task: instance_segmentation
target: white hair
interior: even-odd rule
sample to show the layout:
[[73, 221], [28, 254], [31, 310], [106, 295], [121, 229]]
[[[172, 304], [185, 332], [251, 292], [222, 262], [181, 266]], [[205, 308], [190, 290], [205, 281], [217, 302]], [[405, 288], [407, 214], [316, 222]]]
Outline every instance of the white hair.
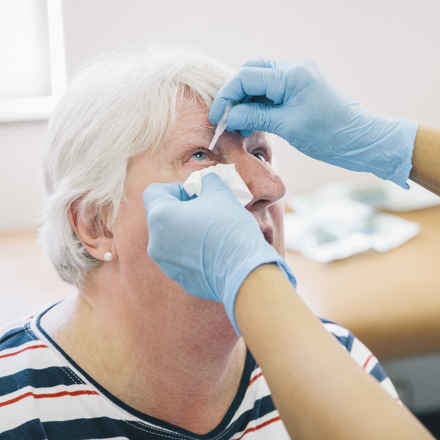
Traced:
[[[151, 49], [139, 53], [113, 54], [99, 58], [77, 75], [56, 108], [49, 123], [48, 144], [43, 160], [43, 169], [47, 198], [39, 230], [40, 242], [63, 280], [80, 287], [88, 273], [100, 265], [101, 261], [91, 256], [78, 238], [72, 227], [68, 217], [69, 206], [77, 199], [79, 212], [93, 206], [109, 229], [117, 216], [119, 206], [124, 197], [124, 186], [128, 161], [133, 156], [152, 148], [157, 148], [172, 126], [176, 116], [176, 101], [183, 96], [200, 100], [209, 107], [215, 94], [231, 75], [229, 69], [210, 58], [194, 52]], [[103, 215], [103, 208], [110, 208], [107, 218]]]

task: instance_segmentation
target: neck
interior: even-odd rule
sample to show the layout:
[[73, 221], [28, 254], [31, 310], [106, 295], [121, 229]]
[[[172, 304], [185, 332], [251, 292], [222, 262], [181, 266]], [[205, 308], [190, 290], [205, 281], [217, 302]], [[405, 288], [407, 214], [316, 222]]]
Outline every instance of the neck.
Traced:
[[154, 291], [139, 298], [128, 291], [107, 288], [104, 295], [84, 289], [77, 295], [67, 299], [46, 315], [43, 325], [61, 347], [101, 385], [121, 400], [140, 411], [199, 434], [207, 433], [218, 425], [232, 402], [239, 385], [246, 355], [246, 348], [242, 339], [237, 337], [224, 311], [222, 304], [191, 297], [176, 285], [161, 286], [159, 282]]

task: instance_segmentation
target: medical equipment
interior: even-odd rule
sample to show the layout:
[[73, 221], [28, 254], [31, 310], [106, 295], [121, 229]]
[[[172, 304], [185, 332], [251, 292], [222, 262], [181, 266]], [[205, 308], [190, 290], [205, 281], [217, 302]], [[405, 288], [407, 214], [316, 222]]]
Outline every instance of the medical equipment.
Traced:
[[215, 147], [216, 143], [221, 135], [222, 135], [226, 128], [226, 124], [228, 115], [232, 107], [232, 103], [230, 102], [228, 103], [227, 103], [223, 114], [220, 120], [217, 125], [214, 135], [208, 148], [209, 150], [213, 150]]
[[234, 164], [218, 164], [218, 165], [205, 168], [192, 173], [182, 185], [189, 196], [200, 195], [202, 188], [202, 177], [207, 174], [212, 172], [216, 174], [227, 184], [244, 207], [251, 201], [253, 197], [247, 186], [236, 169]]
[[288, 199], [287, 203], [294, 210], [296, 214], [287, 214], [285, 218], [285, 235], [287, 248], [294, 250], [315, 261], [325, 263], [346, 258], [372, 249], [378, 252], [386, 252], [401, 245], [417, 235], [420, 231], [420, 226], [416, 223], [405, 220], [376, 210], [375, 206], [380, 205], [381, 197], [379, 191], [368, 190], [352, 185], [342, 183], [328, 185], [310, 194], [302, 195], [297, 195]]

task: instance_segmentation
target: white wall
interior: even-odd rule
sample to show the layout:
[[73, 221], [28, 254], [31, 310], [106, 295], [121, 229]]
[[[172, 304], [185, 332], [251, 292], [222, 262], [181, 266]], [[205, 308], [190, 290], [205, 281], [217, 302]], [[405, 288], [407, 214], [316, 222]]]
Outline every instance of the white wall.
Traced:
[[[336, 86], [371, 109], [384, 113], [413, 118], [439, 125], [438, 102], [440, 95], [440, 78], [438, 17], [440, 12], [440, 3], [436, 0], [421, 0], [417, 2], [405, 2], [401, 0], [302, 0], [273, 0], [269, 2], [257, 2], [249, 0], [225, 0], [217, 2], [208, 2], [200, 0], [177, 1], [115, 0], [64, 0], [64, 11], [67, 65], [69, 77], [92, 57], [105, 51], [153, 42], [193, 45], [229, 64], [238, 67], [245, 58], [257, 56], [281, 58], [314, 58], [320, 65], [322, 70]], [[0, 124], [0, 149], [2, 156], [0, 163], [0, 229], [20, 229], [34, 226], [37, 221], [42, 196], [38, 160], [46, 129], [46, 123]], [[358, 181], [371, 180], [368, 176], [351, 173], [318, 163], [280, 145], [276, 147], [281, 169], [291, 191], [308, 190], [326, 181], [354, 179]]]

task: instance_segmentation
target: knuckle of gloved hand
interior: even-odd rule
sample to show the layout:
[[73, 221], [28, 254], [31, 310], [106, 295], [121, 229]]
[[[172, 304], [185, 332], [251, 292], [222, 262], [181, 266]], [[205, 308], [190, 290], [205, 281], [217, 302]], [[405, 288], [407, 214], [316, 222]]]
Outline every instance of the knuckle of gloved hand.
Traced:
[[289, 142], [290, 142], [290, 137], [291, 139], [293, 132], [292, 134], [291, 124], [285, 124], [283, 120], [275, 119], [272, 123], [270, 128], [271, 128], [270, 132], [275, 134], [283, 138]]
[[250, 112], [246, 115], [247, 119], [247, 123], [246, 124], [247, 128], [256, 130], [267, 131], [269, 130], [269, 122], [267, 117], [267, 113], [264, 105], [255, 105], [252, 112]]
[[314, 82], [318, 79], [318, 75], [316, 71], [311, 66], [307, 60], [298, 64], [290, 67], [288, 74], [288, 81], [289, 85], [297, 89], [300, 89]]
[[276, 66], [273, 70], [273, 79], [270, 83], [267, 95], [268, 98], [272, 100], [274, 104], [281, 104], [283, 101], [285, 96], [287, 83], [286, 71], [279, 66]]
[[161, 230], [163, 225], [167, 218], [170, 218], [173, 214], [171, 211], [169, 206], [165, 203], [161, 203], [153, 206], [147, 211], [147, 218], [148, 224], [150, 228], [155, 230], [159, 233]]
[[240, 83], [241, 91], [244, 96], [252, 96], [256, 94], [258, 89], [258, 84], [261, 80], [260, 75], [261, 77], [261, 69], [257, 67], [244, 67], [240, 69], [239, 77], [240, 75]]
[[246, 93], [243, 88], [243, 83], [245, 80], [249, 68], [241, 68], [238, 73], [234, 76], [230, 82], [227, 91], [227, 93], [223, 96], [229, 100], [235, 100], [242, 95]]

